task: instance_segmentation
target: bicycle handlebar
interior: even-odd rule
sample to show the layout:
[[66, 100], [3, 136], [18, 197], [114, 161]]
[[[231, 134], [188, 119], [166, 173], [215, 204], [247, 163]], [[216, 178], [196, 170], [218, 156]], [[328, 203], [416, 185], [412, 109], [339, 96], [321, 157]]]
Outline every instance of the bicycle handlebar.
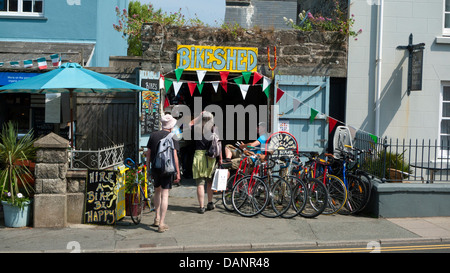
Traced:
[[124, 165], [128, 167], [129, 168], [134, 168], [136, 167], [136, 163], [130, 158], [126, 158], [124, 161]]

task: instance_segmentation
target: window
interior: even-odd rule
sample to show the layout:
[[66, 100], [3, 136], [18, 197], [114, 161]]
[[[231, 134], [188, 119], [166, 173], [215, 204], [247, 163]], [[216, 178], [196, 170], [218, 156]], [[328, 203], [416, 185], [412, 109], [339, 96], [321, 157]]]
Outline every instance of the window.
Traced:
[[43, 0], [0, 0], [0, 15], [6, 15], [35, 16], [43, 16]]
[[450, 36], [450, 0], [444, 0], [444, 11], [443, 34], [449, 36]]
[[450, 147], [448, 147], [450, 144], [450, 83], [444, 83], [442, 87], [441, 102], [441, 112], [440, 131], [439, 138], [440, 136], [441, 150], [441, 156], [446, 157], [449, 155]]

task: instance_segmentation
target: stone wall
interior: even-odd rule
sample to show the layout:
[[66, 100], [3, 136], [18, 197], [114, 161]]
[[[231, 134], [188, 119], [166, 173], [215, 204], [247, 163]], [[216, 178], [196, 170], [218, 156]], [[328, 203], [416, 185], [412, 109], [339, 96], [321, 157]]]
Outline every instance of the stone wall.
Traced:
[[267, 76], [271, 76], [268, 64], [267, 46], [271, 51], [271, 64], [273, 67], [273, 47], [276, 45], [278, 65], [274, 74], [293, 75], [318, 76], [347, 77], [347, 37], [337, 32], [306, 32], [295, 30], [263, 30], [255, 27], [247, 30], [240, 28], [230, 29], [203, 27], [166, 27], [156, 24], [145, 24], [142, 29], [143, 58], [142, 69], [166, 73], [176, 69], [176, 53], [178, 45], [194, 45], [240, 47], [258, 47], [258, 71]]
[[86, 176], [86, 171], [68, 171], [68, 152], [69, 142], [65, 139], [51, 132], [50, 134], [39, 139], [34, 143], [37, 149], [37, 153], [35, 169], [34, 217], [33, 222], [34, 227], [65, 227], [69, 223], [81, 224], [83, 220], [84, 204], [84, 196]]

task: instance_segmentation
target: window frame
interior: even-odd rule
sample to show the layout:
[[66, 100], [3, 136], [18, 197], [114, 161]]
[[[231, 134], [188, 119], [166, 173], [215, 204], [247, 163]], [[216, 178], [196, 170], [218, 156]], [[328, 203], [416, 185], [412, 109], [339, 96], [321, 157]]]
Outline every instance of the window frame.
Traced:
[[[32, 11], [32, 12], [23, 11], [23, 1], [25, 0], [17, 0], [18, 2], [18, 11], [0, 11], [0, 17], [43, 17], [44, 15], [44, 6], [45, 0], [40, 0], [42, 3], [42, 12], [36, 12]], [[32, 2], [32, 9], [34, 8], [34, 4], [36, 0], [31, 0]], [[9, 1], [10, 0], [4, 0], [7, 5], [8, 5]]]
[[450, 137], [450, 128], [446, 133], [442, 133], [442, 121], [445, 120], [449, 120], [450, 122], [450, 117], [444, 117], [444, 103], [449, 103], [450, 105], [450, 100], [444, 100], [444, 90], [445, 88], [449, 88], [448, 92], [450, 92], [450, 82], [442, 82], [441, 85], [440, 99], [439, 114], [439, 121], [438, 132], [439, 140], [438, 144], [440, 148], [439, 149], [439, 158], [448, 158], [450, 155], [450, 150], [443, 150], [442, 147], [442, 138], [443, 136], [448, 137]]

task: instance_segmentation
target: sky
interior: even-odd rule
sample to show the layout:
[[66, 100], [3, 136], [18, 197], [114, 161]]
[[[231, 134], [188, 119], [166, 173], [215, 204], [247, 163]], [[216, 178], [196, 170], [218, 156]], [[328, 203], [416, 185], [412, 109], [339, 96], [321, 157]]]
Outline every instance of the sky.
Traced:
[[198, 17], [201, 21], [210, 26], [215, 27], [219, 26], [223, 23], [225, 14], [225, 0], [137, 0], [144, 4], [148, 4], [150, 3], [157, 9], [161, 8], [164, 12], [177, 12], [181, 9], [181, 13], [185, 15], [186, 18], [193, 18]]

